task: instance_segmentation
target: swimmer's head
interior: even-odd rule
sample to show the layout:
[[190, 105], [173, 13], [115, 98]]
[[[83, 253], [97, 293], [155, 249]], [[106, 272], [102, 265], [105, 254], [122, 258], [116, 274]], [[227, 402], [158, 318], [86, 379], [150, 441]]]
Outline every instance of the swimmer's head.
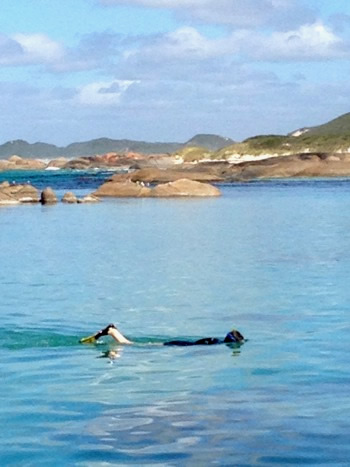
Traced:
[[224, 340], [225, 343], [238, 343], [244, 341], [244, 338], [242, 334], [238, 331], [234, 329], [227, 334]]

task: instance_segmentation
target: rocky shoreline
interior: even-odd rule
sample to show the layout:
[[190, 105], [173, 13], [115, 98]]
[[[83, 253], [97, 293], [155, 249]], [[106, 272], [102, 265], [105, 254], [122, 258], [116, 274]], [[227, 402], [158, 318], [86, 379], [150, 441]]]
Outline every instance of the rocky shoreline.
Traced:
[[[6, 181], [1, 183], [0, 184], [0, 205], [9, 205], [32, 204], [39, 204], [46, 205], [55, 204], [59, 201], [54, 191], [49, 187], [46, 188], [41, 192], [36, 188], [30, 184], [17, 184]], [[91, 194], [87, 195], [82, 198], [78, 198], [71, 192], [66, 192], [62, 198], [61, 201], [65, 203], [87, 203], [98, 202], [99, 198]]]
[[26, 158], [14, 155], [6, 159], [0, 159], [0, 171], [25, 170], [82, 170], [105, 169], [124, 169], [128, 170], [134, 166], [139, 165], [168, 167], [176, 164], [176, 158], [170, 155], [160, 154], [149, 155], [129, 152], [125, 154], [109, 153], [101, 155], [85, 156], [72, 159], [61, 157], [54, 159], [34, 159]]
[[[238, 163], [232, 163], [225, 161], [203, 161], [195, 164], [191, 163], [180, 163], [168, 159], [172, 156], [159, 156], [151, 158], [137, 158], [129, 156], [129, 163], [127, 173], [119, 173], [114, 175], [100, 186], [94, 193], [79, 199], [71, 191], [65, 194], [61, 201], [67, 203], [79, 203], [96, 202], [105, 197], [167, 198], [172, 197], [216, 197], [222, 195], [218, 187], [222, 183], [242, 182], [263, 179], [313, 177], [350, 177], [350, 153], [303, 153], [294, 155], [273, 157], [257, 160]], [[49, 187], [40, 194], [38, 190], [30, 184], [22, 185], [3, 182], [0, 186], [0, 205], [31, 203], [54, 204], [59, 200]], [[105, 155], [79, 159], [69, 162], [69, 169], [83, 168], [81, 160], [93, 162], [95, 168], [103, 169], [107, 167], [118, 168], [121, 159], [125, 165], [125, 159]], [[18, 169], [40, 170], [44, 167], [35, 160], [27, 160], [14, 156], [8, 161]], [[57, 167], [63, 160], [50, 161], [51, 167]], [[67, 168], [67, 161], [61, 168]], [[159, 164], [153, 164], [156, 159]], [[143, 161], [139, 165], [136, 161]]]
[[350, 177], [350, 153], [306, 153], [277, 156], [266, 154], [265, 158], [255, 158], [248, 160], [237, 161], [233, 163], [226, 160], [200, 160], [196, 162], [184, 162], [172, 155], [158, 155], [148, 156], [141, 154], [130, 153], [126, 155], [120, 155], [113, 153], [102, 155], [91, 156], [70, 160], [63, 158], [55, 159], [47, 162], [36, 159], [25, 159], [15, 155], [6, 160], [0, 160], [0, 171], [19, 170], [94, 170], [123, 170], [128, 173], [113, 176], [112, 180], [120, 182], [126, 181], [150, 183], [168, 183], [184, 178], [204, 183], [217, 182], [215, 183], [272, 178], [310, 177]]
[[114, 182], [123, 182], [130, 181], [136, 183], [167, 183], [182, 179], [187, 179], [204, 183], [227, 183], [240, 181], [248, 181], [260, 179], [312, 177], [350, 177], [350, 154], [346, 153], [341, 154], [321, 153], [304, 153], [288, 156], [280, 156], [232, 164], [226, 161], [208, 161], [195, 164], [180, 164], [164, 169], [153, 167], [147, 167], [134, 170], [124, 174], [116, 174], [109, 179]]
[[[111, 180], [106, 182], [100, 186], [96, 192], [87, 195], [82, 198], [77, 198], [75, 194], [71, 192], [66, 192], [63, 196], [60, 201], [64, 203], [71, 204], [94, 203], [99, 202], [101, 197], [128, 197], [147, 198], [192, 197], [216, 197], [221, 195], [220, 190], [212, 185], [186, 179], [180, 179], [173, 182], [160, 184], [154, 187], [147, 186], [143, 183], [129, 181], [115, 182]], [[32, 204], [52, 205], [59, 202], [57, 195], [50, 187], [45, 188], [40, 194], [39, 190], [30, 184], [19, 184], [6, 182], [0, 183], [0, 206], [9, 205]]]

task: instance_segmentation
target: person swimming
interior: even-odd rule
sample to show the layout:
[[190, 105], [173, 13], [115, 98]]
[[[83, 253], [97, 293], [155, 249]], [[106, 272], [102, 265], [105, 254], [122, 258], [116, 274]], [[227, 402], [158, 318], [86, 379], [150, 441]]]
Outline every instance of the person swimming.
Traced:
[[[245, 340], [242, 334], [238, 330], [233, 329], [226, 335], [224, 339], [220, 339], [211, 337], [203, 338], [194, 341], [184, 340], [175, 340], [164, 342], [163, 346], [164, 345], [169, 346], [181, 346], [204, 345], [212, 345], [225, 343], [226, 344], [241, 343]], [[110, 324], [92, 336], [87, 337], [80, 340], [81, 343], [91, 343], [95, 342], [100, 338], [107, 335], [111, 336], [114, 340], [121, 344], [133, 344], [133, 342], [126, 338], [117, 328], [114, 324]]]

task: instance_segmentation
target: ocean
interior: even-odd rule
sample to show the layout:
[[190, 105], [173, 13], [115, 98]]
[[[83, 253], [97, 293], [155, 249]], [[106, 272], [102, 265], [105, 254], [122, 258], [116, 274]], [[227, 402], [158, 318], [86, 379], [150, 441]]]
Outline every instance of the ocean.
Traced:
[[[0, 207], [0, 314], [2, 383], [0, 387], [0, 461], [5, 466], [90, 466], [128, 465], [191, 466], [348, 465], [350, 456], [349, 439], [350, 286], [350, 183], [347, 179], [327, 180], [281, 180], [223, 185], [221, 199], [111, 199], [95, 204], [41, 206], [29, 205]], [[81, 194], [93, 191], [109, 173], [13, 173], [0, 173], [1, 180], [23, 181], [22, 176], [41, 188], [49, 185], [60, 194], [69, 189]], [[161, 344], [169, 339], [194, 339], [207, 336], [222, 337], [234, 326], [248, 339], [241, 347], [215, 346], [168, 347]], [[122, 347], [104, 337], [98, 345], [79, 345], [79, 338], [92, 334], [112, 321], [136, 344]]]

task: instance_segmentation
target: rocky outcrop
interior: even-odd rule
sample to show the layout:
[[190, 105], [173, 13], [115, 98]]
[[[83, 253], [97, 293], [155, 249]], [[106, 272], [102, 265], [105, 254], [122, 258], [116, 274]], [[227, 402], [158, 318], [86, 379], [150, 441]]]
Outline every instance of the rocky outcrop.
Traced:
[[41, 170], [46, 167], [46, 163], [38, 160], [27, 159], [23, 159], [18, 156], [13, 156], [8, 160], [0, 160], [0, 171], [11, 170]]
[[77, 198], [74, 193], [70, 192], [66, 192], [68, 193], [65, 193], [62, 199], [62, 203], [73, 204], [79, 203], [80, 204], [87, 203], [96, 203], [100, 201], [100, 199], [92, 194], [89, 194], [80, 199]]
[[8, 204], [31, 203], [35, 203], [39, 202], [39, 193], [37, 189], [30, 185], [20, 185], [14, 184], [12, 185], [8, 182], [4, 182], [0, 184], [0, 204]]
[[11, 157], [10, 157], [8, 161], [9, 163], [9, 167], [12, 167], [19, 170], [42, 170], [46, 167], [46, 163], [42, 161], [34, 159], [25, 159], [15, 155]]
[[219, 189], [209, 184], [187, 179], [180, 179], [173, 182], [162, 184], [157, 185], [152, 191], [152, 197], [216, 197], [222, 195]]
[[41, 204], [45, 205], [50, 204], [56, 204], [58, 200], [57, 201], [57, 197], [54, 191], [49, 187], [47, 187], [42, 191], [40, 199]]
[[78, 203], [96, 203], [100, 202], [100, 199], [98, 197], [91, 194], [89, 194], [80, 199], [78, 199]]
[[101, 168], [122, 168], [128, 169], [137, 162], [147, 159], [146, 155], [130, 152], [126, 154], [108, 153], [103, 155], [99, 155], [91, 156], [81, 157], [68, 161], [62, 168], [69, 169], [76, 169], [81, 170]]
[[91, 168], [91, 160], [90, 162], [89, 158], [85, 158], [81, 157], [67, 162], [63, 167], [65, 169], [85, 170]]
[[125, 181], [116, 181], [110, 180], [103, 184], [93, 195], [103, 197], [157, 197], [211, 197], [220, 196], [220, 191], [215, 187], [208, 184], [186, 179], [181, 179], [164, 184], [160, 184], [153, 188], [144, 186], [142, 182], [133, 182], [129, 180]]
[[95, 193], [94, 191], [94, 195], [100, 197], [147, 197], [151, 196], [151, 188], [146, 187], [139, 183], [135, 183], [129, 180], [120, 182], [116, 181], [110, 180], [101, 185]]
[[65, 203], [70, 204], [74, 204], [78, 202], [78, 200], [74, 193], [72, 192], [66, 192], [62, 198], [62, 202]]
[[[46, 205], [54, 204], [58, 202], [55, 192], [49, 187], [45, 188], [40, 195], [38, 190], [30, 184], [23, 185], [17, 184], [11, 184], [7, 181], [0, 183], [0, 205], [12, 205], [24, 203], [37, 203], [41, 202], [41, 204]], [[96, 203], [101, 200], [93, 194], [89, 194], [80, 199], [78, 199], [72, 192], [68, 192], [62, 197], [62, 202], [69, 203]]]
[[56, 169], [60, 169], [64, 168], [67, 163], [68, 162], [66, 158], [62, 157], [55, 159], [50, 161], [47, 165], [46, 169], [50, 170]]
[[116, 182], [120, 181], [121, 182], [128, 180], [133, 182], [154, 183], [163, 183], [172, 182], [177, 180], [187, 178], [185, 179], [203, 182], [219, 182], [224, 180], [216, 173], [214, 167], [204, 166], [203, 164], [203, 168], [199, 167], [192, 167], [186, 168], [180, 167], [177, 169], [170, 169], [166, 170], [155, 168], [145, 168], [126, 174], [117, 174], [111, 177], [112, 180]]
[[227, 167], [223, 175], [227, 181], [278, 178], [311, 177], [346, 177], [350, 176], [350, 154], [307, 153], [290, 156], [276, 157], [259, 161], [249, 162]]
[[18, 200], [13, 196], [11, 191], [9, 182], [4, 181], [6, 182], [1, 183], [0, 186], [0, 205], [20, 204], [19, 203], [21, 202]]

